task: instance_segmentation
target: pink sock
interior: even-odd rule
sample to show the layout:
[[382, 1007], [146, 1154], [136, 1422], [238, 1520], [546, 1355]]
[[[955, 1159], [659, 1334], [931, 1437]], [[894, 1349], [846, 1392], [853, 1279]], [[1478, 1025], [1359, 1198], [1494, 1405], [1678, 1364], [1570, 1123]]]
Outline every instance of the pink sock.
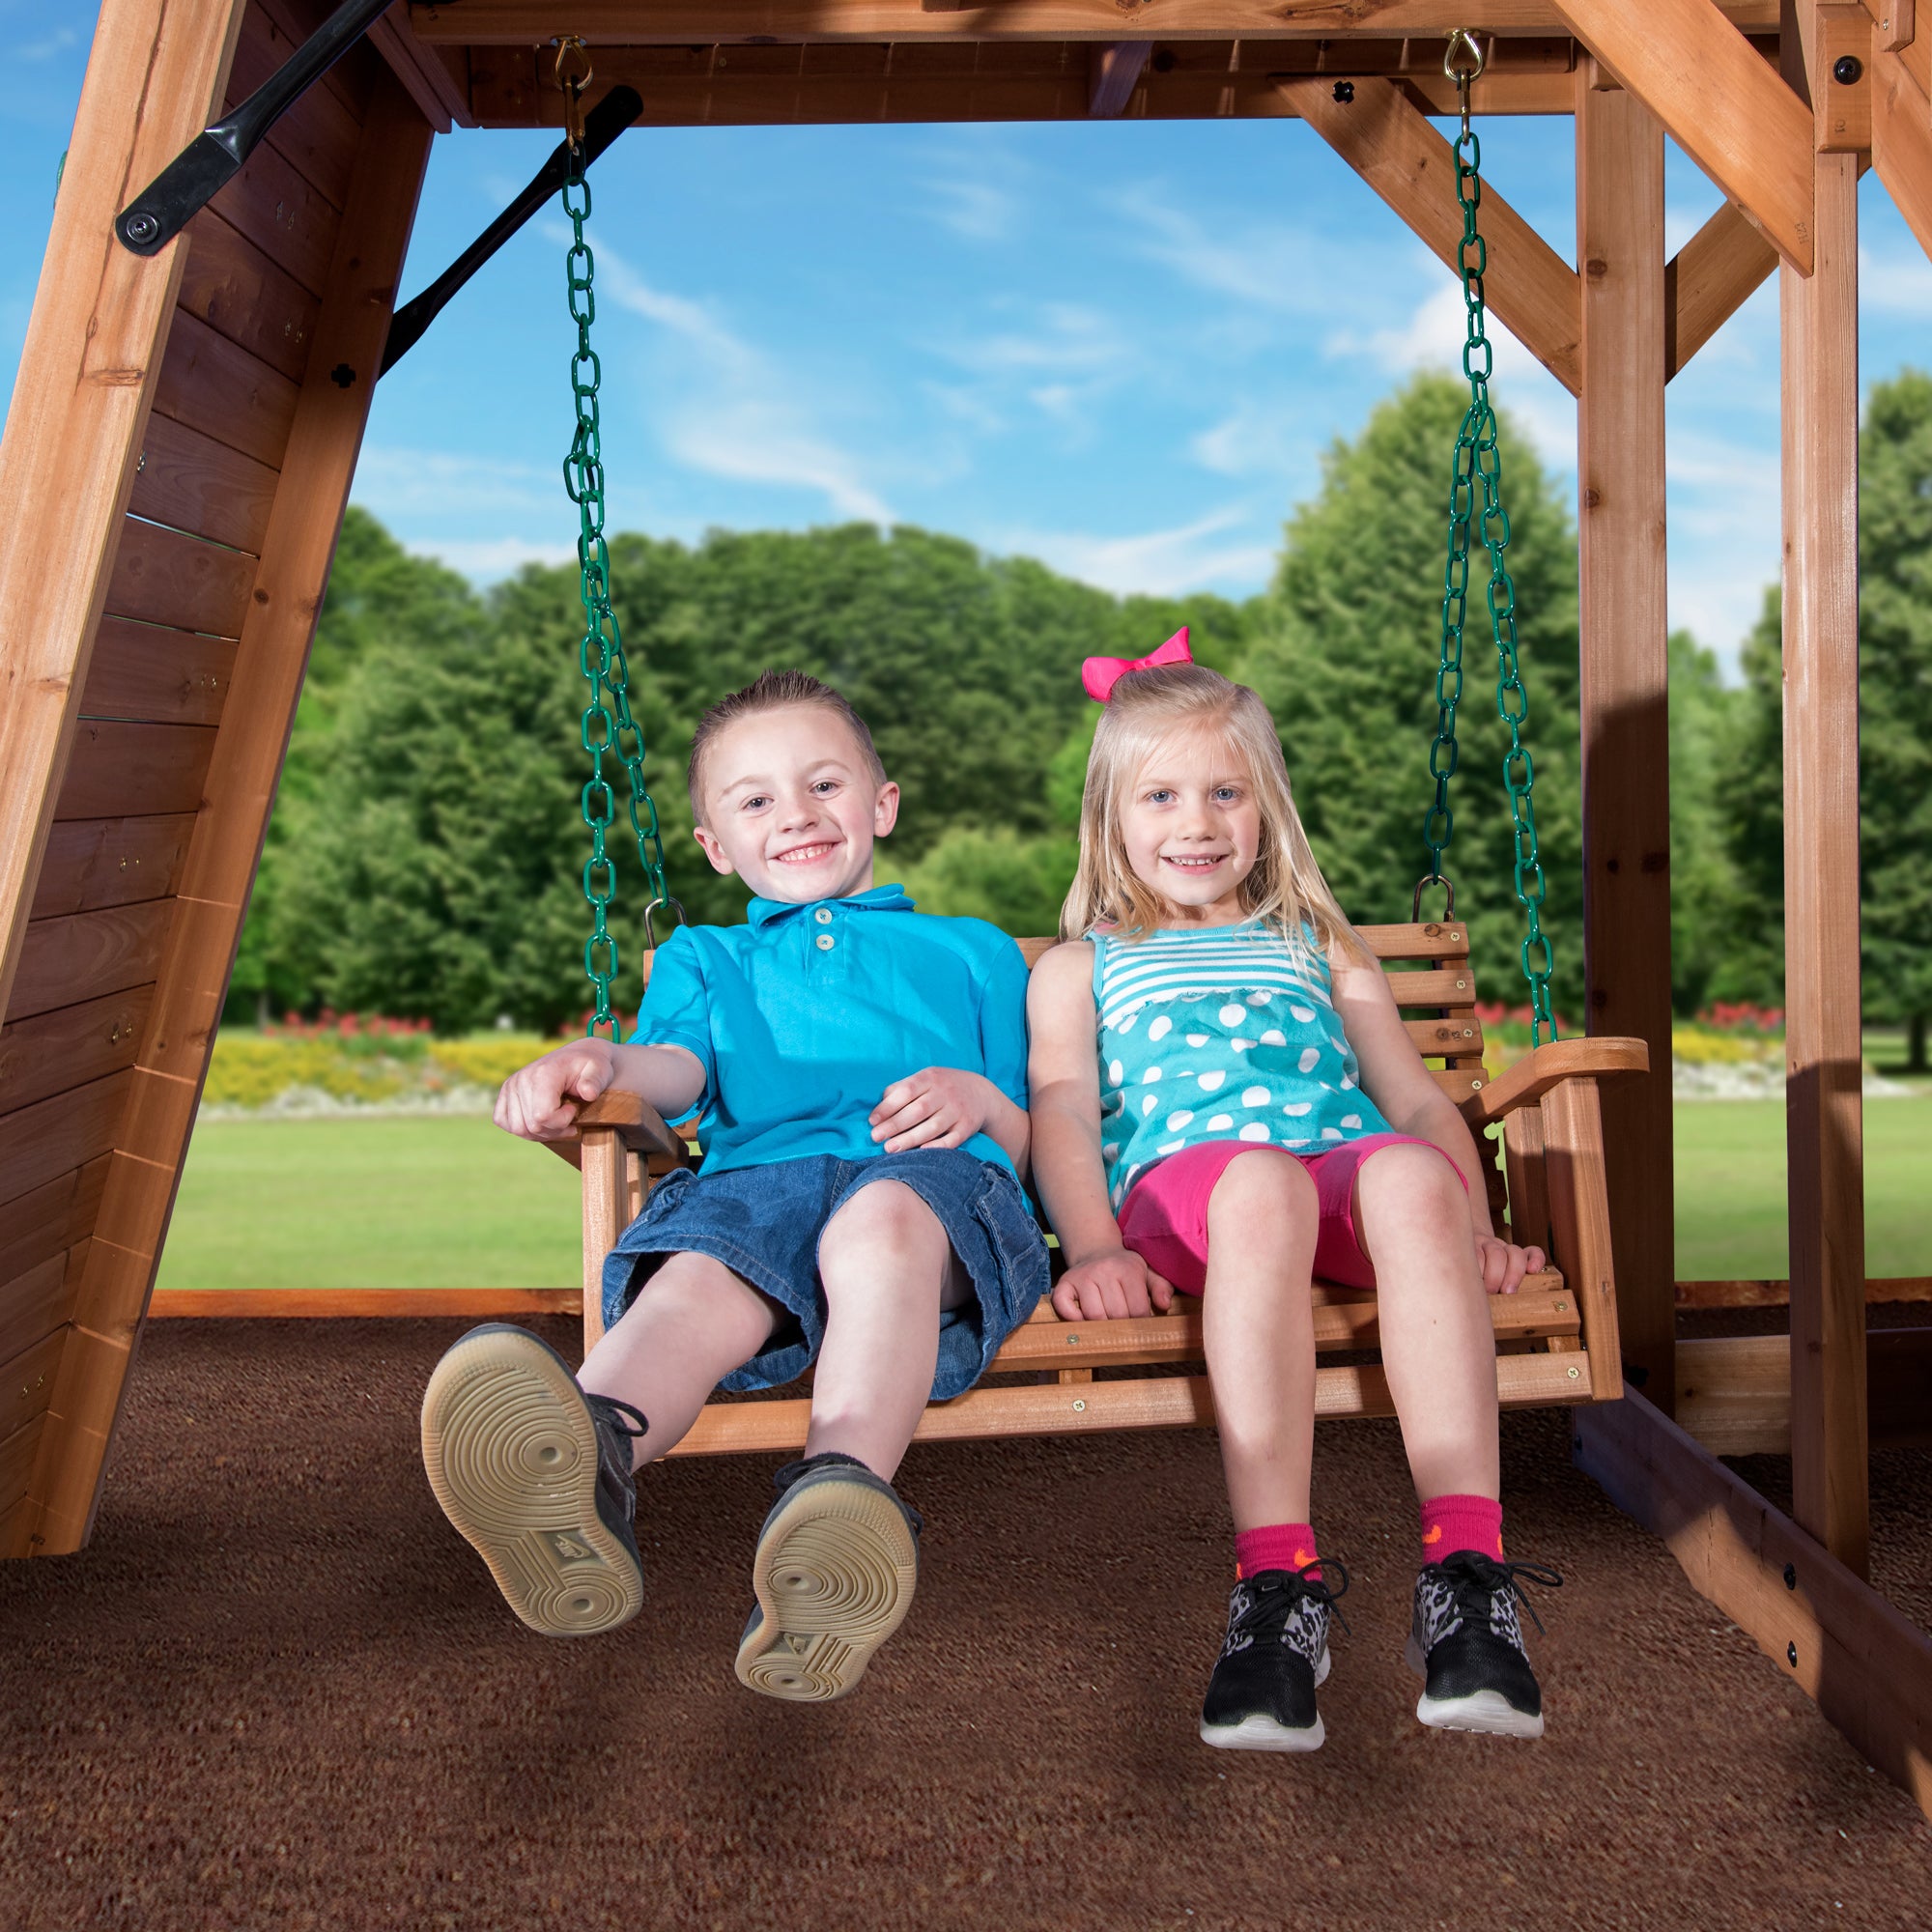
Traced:
[[1498, 1501], [1476, 1495], [1451, 1494], [1429, 1499], [1421, 1504], [1421, 1537], [1426, 1562], [1436, 1563], [1459, 1551], [1473, 1551], [1502, 1561], [1501, 1509]]
[[[1317, 1560], [1317, 1547], [1313, 1527], [1306, 1523], [1288, 1523], [1236, 1531], [1236, 1579], [1251, 1577], [1266, 1570], [1300, 1571]], [[1314, 1572], [1314, 1579], [1320, 1580], [1320, 1570]]]

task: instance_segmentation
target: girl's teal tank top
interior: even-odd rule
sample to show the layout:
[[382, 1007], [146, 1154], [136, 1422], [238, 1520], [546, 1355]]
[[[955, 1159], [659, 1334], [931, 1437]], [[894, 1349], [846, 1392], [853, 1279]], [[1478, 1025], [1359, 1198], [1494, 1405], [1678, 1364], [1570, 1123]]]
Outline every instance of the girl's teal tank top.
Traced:
[[1393, 1129], [1359, 1088], [1359, 1069], [1332, 1004], [1328, 964], [1310, 935], [1293, 945], [1258, 921], [1231, 926], [1156, 931], [1130, 943], [1102, 932], [1092, 933], [1101, 1099], [1102, 1152], [1111, 1201], [1117, 1211], [1130, 1187], [1159, 1160], [1204, 1142], [1232, 1138], [1306, 1154]]

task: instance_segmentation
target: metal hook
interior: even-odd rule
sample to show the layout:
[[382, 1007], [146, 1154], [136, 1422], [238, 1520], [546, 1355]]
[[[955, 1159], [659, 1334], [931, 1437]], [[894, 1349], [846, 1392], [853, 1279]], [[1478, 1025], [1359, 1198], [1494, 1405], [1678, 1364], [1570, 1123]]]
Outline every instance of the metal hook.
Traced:
[[[558, 36], [554, 74], [556, 83], [563, 93], [567, 142], [573, 150], [581, 148], [583, 140], [582, 96], [594, 77], [594, 67], [582, 38], [574, 35]], [[565, 61], [573, 59], [582, 71], [565, 72]]]
[[668, 895], [660, 898], [654, 897], [644, 909], [643, 919], [647, 950], [654, 952], [658, 944], [654, 930], [653, 914], [661, 908], [674, 909], [679, 925], [688, 923], [687, 915], [680, 901], [673, 896]]
[[1455, 889], [1452, 881], [1437, 871], [1434, 871], [1417, 882], [1412, 898], [1412, 923], [1421, 923], [1420, 905], [1423, 892], [1432, 885], [1439, 885], [1444, 889], [1445, 900], [1442, 918], [1445, 923], [1454, 918]]
[[1458, 28], [1449, 33], [1443, 60], [1443, 72], [1458, 88], [1462, 136], [1466, 139], [1470, 131], [1470, 85], [1486, 71], [1490, 57], [1467, 28]]

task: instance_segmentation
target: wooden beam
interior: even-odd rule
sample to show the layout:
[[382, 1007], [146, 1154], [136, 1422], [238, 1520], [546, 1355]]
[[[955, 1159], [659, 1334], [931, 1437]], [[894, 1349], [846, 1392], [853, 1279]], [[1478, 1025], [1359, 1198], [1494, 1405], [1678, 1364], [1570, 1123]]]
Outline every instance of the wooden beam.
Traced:
[[1620, 1509], [1664, 1540], [1693, 1587], [1759, 1644], [1779, 1673], [1803, 1690], [1867, 1762], [1900, 1784], [1932, 1816], [1932, 1640], [1861, 1578], [1744, 1483], [1644, 1398], [1632, 1391], [1624, 1401], [1577, 1409], [1572, 1425], [1577, 1462]]
[[155, 1002], [115, 1148], [30, 1492], [33, 1504], [20, 1530], [35, 1554], [72, 1550], [85, 1543], [211, 1049], [378, 369], [430, 140], [430, 129], [399, 84], [385, 73], [375, 89], [263, 549], [234, 674], [183, 876]]
[[[1585, 984], [1588, 1033], [1644, 1040], [1656, 1068], [1670, 1064], [1671, 1008], [1664, 412], [1663, 142], [1662, 126], [1634, 95], [1599, 89], [1578, 73], [1576, 128], [1582, 382], [1578, 412], [1578, 508]], [[1603, 1126], [1623, 1360], [1630, 1378], [1666, 1406], [1674, 1400], [1673, 1114], [1667, 1077], [1619, 1082], [1603, 1095]]]
[[1571, 29], [1624, 87], [1637, 96], [1682, 147], [1802, 272], [1809, 274], [1813, 259], [1811, 157], [1814, 128], [1809, 106], [1771, 71], [1713, 0], [1653, 0], [1639, 9], [1623, 0], [1552, 0]]
[[[932, 5], [929, 0], [573, 0], [567, 28], [592, 44], [709, 43], [857, 40], [901, 41], [1119, 40], [1124, 18], [1160, 39], [1343, 40], [1367, 36], [1441, 39], [1463, 24], [1506, 37], [1569, 32], [1557, 0], [1485, 0], [1474, 20], [1463, 0], [1149, 0], [1135, 8], [1114, 0], [998, 0], [998, 5]], [[423, 44], [546, 46], [561, 29], [555, 0], [456, 0], [441, 6], [417, 0], [408, 9], [412, 31]], [[1776, 32], [1777, 0], [1722, 0], [1720, 14], [1743, 32]]]
[[[1932, 256], [1932, 107], [1923, 89], [1903, 57], [1875, 49], [1872, 108], [1873, 164], [1899, 212], [1926, 253]], [[1932, 22], [1928, 22], [1927, 37], [1932, 39]]]
[[[1815, 155], [1816, 257], [1809, 276], [1781, 269], [1783, 574], [1782, 605], [1787, 1117], [1792, 1356], [1793, 1514], [1802, 1526], [1860, 1576], [1868, 1564], [1859, 868], [1859, 554], [1858, 157], [1848, 155]], [[1817, 27], [1806, 0], [1798, 0], [1802, 29], [1785, 36], [1786, 78], [1805, 90], [1804, 44]]]
[[1908, 45], [1916, 36], [1916, 0], [1864, 0], [1864, 6], [1874, 24], [1874, 43], [1877, 50], [1896, 52]]
[[388, 1289], [343, 1289], [199, 1291], [156, 1289], [150, 1300], [147, 1320], [318, 1319], [508, 1319], [548, 1316], [577, 1317], [582, 1311], [582, 1292], [575, 1288], [522, 1289], [510, 1288]]
[[[1280, 82], [1281, 94], [1446, 265], [1460, 272], [1463, 233], [1453, 148], [1394, 81], [1363, 79], [1341, 86], [1325, 78]], [[1489, 183], [1485, 183], [1480, 219], [1489, 261], [1484, 290], [1491, 309], [1574, 395], [1579, 388], [1580, 295], [1577, 276]]]
[[474, 126], [467, 87], [449, 63], [454, 60], [467, 70], [467, 54], [464, 50], [427, 46], [417, 40], [410, 25], [408, 7], [400, 2], [369, 28], [367, 39], [385, 61], [433, 129], [440, 134], [450, 132], [452, 125]]
[[1859, 0], [1822, 0], [1817, 9], [1817, 31], [1807, 54], [1812, 98], [1815, 102], [1814, 138], [1818, 152], [1868, 154], [1872, 144], [1872, 83], [1874, 33], [1869, 15]]
[[[1677, 1281], [1676, 1301], [1679, 1309], [1701, 1309], [1785, 1306], [1791, 1297], [1789, 1280], [1707, 1280]], [[1866, 1305], [1932, 1303], [1932, 1276], [1865, 1279]]]
[[1153, 48], [1151, 41], [1129, 41], [1095, 45], [1091, 54], [1089, 116], [1094, 119], [1120, 118], [1131, 99]]
[[1665, 380], [1672, 380], [1778, 267], [1776, 251], [1735, 206], [1726, 201], [1664, 267]]
[[[1790, 1336], [1775, 1334], [1693, 1338], [1678, 1342], [1676, 1366], [1677, 1422], [1715, 1456], [1787, 1455], [1791, 1452]], [[1874, 1329], [1867, 1334], [1868, 1414], [1872, 1449], [1932, 1447], [1932, 1328]]]
[[111, 222], [134, 185], [153, 178], [199, 131], [221, 99], [242, 11], [241, 0], [103, 0], [71, 148], [0, 449], [0, 500], [13, 507], [0, 524], [0, 1012], [5, 1012], [128, 497], [185, 257], [180, 242], [149, 259], [132, 255], [112, 239]]

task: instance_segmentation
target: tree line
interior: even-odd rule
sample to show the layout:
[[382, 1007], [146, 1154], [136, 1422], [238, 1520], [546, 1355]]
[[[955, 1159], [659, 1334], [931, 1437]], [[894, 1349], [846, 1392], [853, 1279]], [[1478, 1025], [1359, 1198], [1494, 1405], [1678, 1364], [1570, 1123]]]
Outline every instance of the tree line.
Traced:
[[[930, 910], [985, 916], [1017, 934], [1053, 931], [1072, 863], [1081, 778], [1095, 712], [1078, 687], [1085, 655], [1141, 655], [1185, 622], [1199, 658], [1256, 687], [1273, 711], [1311, 839], [1343, 904], [1362, 923], [1406, 920], [1421, 871], [1440, 634], [1449, 455], [1467, 392], [1444, 377], [1420, 376], [1378, 407], [1356, 438], [1330, 448], [1320, 490], [1291, 516], [1273, 582], [1256, 599], [1114, 597], [1025, 559], [989, 558], [960, 540], [910, 527], [714, 534], [693, 547], [628, 534], [611, 542], [612, 584], [675, 892], [694, 921], [737, 919], [743, 891], [709, 872], [691, 838], [682, 761], [699, 711], [768, 666], [798, 666], [837, 684], [867, 718], [906, 803], [881, 862]], [[235, 978], [231, 1019], [327, 1007], [430, 1019], [440, 1030], [568, 1024], [585, 1006], [581, 634], [576, 567], [532, 566], [484, 594], [442, 566], [409, 554], [364, 511], [346, 521]], [[1871, 392], [1863, 437], [1861, 656], [1864, 947], [1868, 1016], [1906, 1025], [1921, 1059], [1932, 973], [1932, 379], [1910, 373]], [[1775, 589], [1744, 655], [1744, 683], [1726, 688], [1713, 654], [1684, 633], [1670, 639], [1673, 993], [1684, 1014], [1719, 1001], [1781, 1004], [1782, 926], [1779, 632]], [[1504, 418], [1500, 442], [1541, 844], [1559, 1013], [1582, 1014], [1577, 570], [1575, 524], [1530, 447]], [[1480, 549], [1473, 566], [1449, 864], [1487, 998], [1522, 1000], [1512, 839]], [[627, 845], [611, 918], [635, 968], [644, 893]]]

